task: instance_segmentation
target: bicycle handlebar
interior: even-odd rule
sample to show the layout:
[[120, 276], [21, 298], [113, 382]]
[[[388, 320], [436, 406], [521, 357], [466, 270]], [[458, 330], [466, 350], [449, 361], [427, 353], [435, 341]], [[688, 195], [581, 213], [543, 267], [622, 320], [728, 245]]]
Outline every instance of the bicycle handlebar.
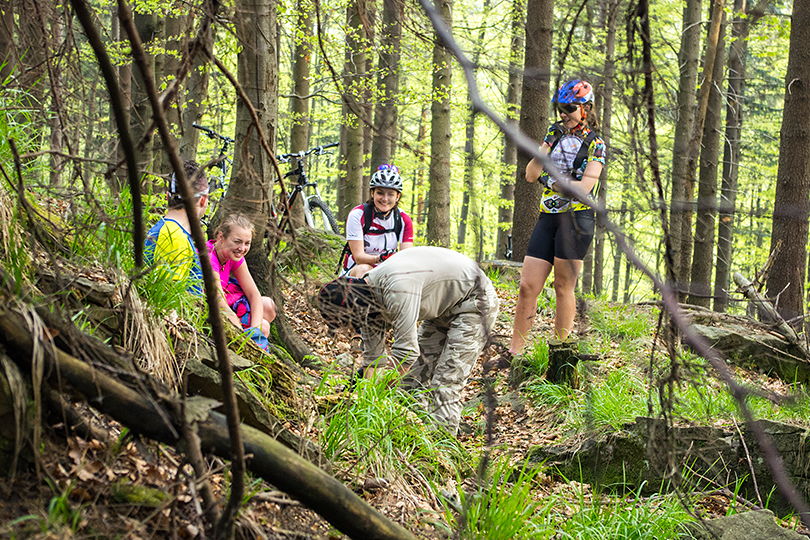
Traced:
[[232, 138], [221, 135], [212, 129], [203, 126], [193, 122], [192, 126], [197, 129], [205, 133], [208, 138], [221, 140], [227, 143], [232, 143], [236, 141]]
[[338, 141], [324, 145], [316, 146], [305, 151], [301, 151], [296, 153], [281, 154], [275, 157], [281, 163], [288, 163], [291, 159], [296, 158], [300, 159], [312, 154], [319, 155], [329, 154], [331, 152], [326, 152], [327, 149], [339, 146]]

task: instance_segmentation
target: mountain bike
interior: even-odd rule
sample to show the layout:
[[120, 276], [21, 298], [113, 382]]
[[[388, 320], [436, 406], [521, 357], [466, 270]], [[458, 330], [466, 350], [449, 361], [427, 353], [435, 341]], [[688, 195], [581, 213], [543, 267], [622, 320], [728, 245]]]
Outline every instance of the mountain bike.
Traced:
[[[336, 142], [314, 147], [300, 152], [283, 154], [276, 156], [279, 163], [287, 163], [295, 159], [296, 166], [284, 175], [285, 179], [295, 177], [297, 181], [292, 186], [288, 186], [289, 192], [283, 208], [283, 213], [279, 228], [283, 230], [290, 220], [290, 210], [298, 197], [303, 197], [303, 207], [305, 222], [311, 228], [320, 229], [340, 235], [340, 231], [338, 223], [330, 209], [322, 199], [316, 182], [308, 180], [305, 164], [307, 157], [311, 155], [318, 156], [331, 153], [327, 149], [336, 147], [340, 144]], [[313, 193], [306, 195], [306, 188], [312, 188]]]
[[205, 127], [196, 123], [192, 123], [193, 127], [203, 132], [208, 138], [222, 143], [218, 152], [218, 156], [208, 168], [216, 167], [219, 171], [219, 175], [211, 175], [209, 184], [211, 191], [218, 189], [226, 190], [228, 181], [228, 168], [232, 161], [229, 156], [229, 151], [230, 145], [234, 143], [234, 139], [220, 134], [210, 128]]

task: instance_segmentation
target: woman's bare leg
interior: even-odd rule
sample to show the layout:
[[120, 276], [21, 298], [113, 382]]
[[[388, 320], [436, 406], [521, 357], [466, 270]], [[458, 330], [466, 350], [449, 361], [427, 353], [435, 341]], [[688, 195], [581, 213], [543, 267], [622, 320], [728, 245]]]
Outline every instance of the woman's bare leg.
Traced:
[[509, 351], [513, 354], [521, 353], [525, 345], [526, 338], [532, 326], [537, 310], [537, 298], [543, 287], [552, 269], [552, 264], [543, 259], [526, 256], [523, 263], [518, 300], [515, 311], [513, 331]]
[[555, 332], [559, 340], [564, 341], [572, 331], [576, 312], [576, 306], [575, 289], [578, 277], [583, 264], [583, 260], [575, 260], [554, 258], [554, 283], [556, 302]]

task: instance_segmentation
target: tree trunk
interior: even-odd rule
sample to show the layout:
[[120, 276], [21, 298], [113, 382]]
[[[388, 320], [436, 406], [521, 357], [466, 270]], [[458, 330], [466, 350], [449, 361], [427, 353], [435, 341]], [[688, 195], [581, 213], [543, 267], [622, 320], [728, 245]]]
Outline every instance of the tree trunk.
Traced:
[[427, 105], [423, 105], [420, 116], [418, 132], [418, 164], [415, 179], [415, 185], [414, 194], [416, 206], [414, 213], [413, 203], [411, 210], [412, 216], [415, 216], [416, 224], [422, 226], [426, 220], [425, 209], [425, 193], [424, 188], [425, 174], [427, 170], [426, 160], [427, 150], [427, 138], [428, 116], [429, 108]]
[[[30, 117], [29, 122], [45, 123], [44, 108], [47, 76], [45, 66], [47, 59], [47, 40], [44, 29], [39, 18], [36, 14], [38, 9], [36, 0], [18, 0], [19, 47], [17, 57], [16, 86], [25, 92], [20, 93], [21, 106], [29, 112]], [[38, 151], [42, 143], [41, 138], [37, 136], [24, 141], [18, 141], [19, 152], [29, 152]], [[50, 3], [43, 3], [42, 8], [48, 7]], [[34, 132], [38, 135], [43, 131], [38, 130]]]
[[[37, 8], [40, 16], [43, 29], [50, 27], [50, 33], [47, 40], [47, 61], [51, 64], [50, 69], [51, 109], [49, 123], [50, 131], [49, 146], [52, 151], [62, 152], [66, 143], [66, 113], [63, 102], [64, 98], [63, 68], [60, 64], [61, 56], [58, 52], [63, 36], [61, 13], [55, 13], [50, 9], [46, 9], [48, 3], [43, 3]], [[62, 173], [66, 162], [64, 158], [53, 153], [50, 158], [50, 172], [49, 185], [58, 187], [62, 182]]]
[[[428, 218], [426, 239], [428, 244], [446, 247], [450, 247], [450, 186], [451, 116], [450, 103], [452, 68], [452, 57], [438, 39], [434, 38], [432, 66], [433, 72], [432, 82], [431, 127], [431, 159], [429, 169]], [[452, 29], [452, 0], [438, 0], [437, 6], [447, 26]]]
[[[498, 215], [498, 230], [496, 244], [496, 258], [504, 259], [509, 246], [512, 233], [515, 179], [516, 175], [517, 150], [510, 138], [505, 136], [502, 161], [504, 165], [500, 183], [500, 197]], [[521, 62], [524, 48], [525, 26], [524, 14], [526, 6], [526, 0], [513, 0], [511, 12], [511, 29], [512, 33], [509, 66], [509, 76], [507, 85], [506, 102], [508, 120], [510, 124], [516, 124], [522, 87], [521, 70]]]
[[690, 275], [692, 251], [692, 229], [693, 201], [697, 159], [701, 152], [703, 132], [706, 121], [710, 93], [714, 85], [713, 77], [719, 49], [720, 31], [724, 17], [724, 0], [713, 0], [711, 13], [710, 24], [708, 29], [702, 74], [703, 75], [698, 97], [696, 115], [688, 150], [689, 160], [687, 170], [687, 180], [684, 186], [684, 211], [681, 216], [680, 237], [680, 256], [676, 274], [681, 285], [679, 289], [681, 298], [690, 290], [688, 283]]
[[715, 60], [702, 139], [702, 148], [700, 153], [699, 182], [694, 242], [694, 256], [692, 262], [688, 303], [708, 308], [711, 300], [711, 273], [713, 266], [715, 223], [717, 203], [717, 181], [718, 161], [720, 154], [720, 134], [723, 97], [720, 88], [722, 84], [725, 67], [724, 12], [720, 12], [721, 26], [718, 38], [716, 59]]
[[746, 0], [735, 0], [735, 11], [736, 15], [732, 24], [732, 37], [728, 52], [728, 82], [725, 136], [721, 192], [720, 196], [716, 266], [713, 309], [721, 313], [727, 309], [729, 300], [730, 271], [733, 253], [733, 241], [735, 225], [736, 200], [739, 166], [741, 155], [741, 133], [743, 122], [743, 110], [742, 105], [745, 92], [745, 78], [748, 37], [750, 28], [762, 15], [761, 7], [748, 12]]
[[688, 151], [694, 123], [694, 112], [701, 37], [700, 24], [702, 0], [687, 0], [683, 13], [682, 33], [678, 59], [680, 70], [677, 98], [677, 112], [673, 145], [673, 159], [671, 177], [671, 192], [669, 226], [672, 261], [673, 268], [668, 270], [677, 282], [673, 284], [679, 290], [685, 290], [684, 277], [678, 274], [681, 263], [682, 228], [687, 202], [687, 184], [689, 180], [691, 163]]
[[[601, 135], [605, 142], [609, 153], [612, 140], [611, 132], [615, 70], [616, 21], [619, 9], [620, 0], [612, 0], [606, 5], [607, 31], [605, 46], [605, 61], [603, 71], [603, 84], [600, 93], [602, 103], [601, 112]], [[595, 234], [593, 254], [593, 293], [598, 296], [603, 291], [604, 265], [605, 226], [602, 219], [598, 219]], [[597, 197], [599, 203], [603, 208], [607, 208], [608, 182], [608, 167], [603, 167], [600, 179], [600, 189]]]
[[[131, 93], [130, 130], [134, 141], [140, 141], [145, 134], [151, 122], [151, 110], [144, 80], [140, 70], [131, 71], [132, 82]], [[155, 73], [155, 58], [149, 51], [157, 34], [160, 21], [158, 15], [153, 12], [145, 13], [135, 12], [134, 19], [137, 30], [147, 55], [148, 69]], [[141, 150], [137, 150], [139, 170], [143, 172], [151, 172], [154, 160], [154, 134]]]
[[[296, 30], [292, 72], [293, 86], [293, 94], [290, 99], [291, 120], [289, 152], [299, 152], [307, 149], [309, 140], [310, 118], [309, 104], [310, 84], [310, 75], [314, 21], [314, 8], [309, 0], [298, 0], [297, 5], [298, 16]], [[295, 203], [291, 209], [291, 219], [295, 227], [300, 227], [305, 224], [303, 207], [303, 198], [297, 197]], [[292, 163], [293, 168], [298, 165]]]
[[810, 134], [801, 119], [810, 118], [810, 49], [807, 45], [810, 38], [810, 3], [796, 2], [793, 7], [785, 97], [781, 130], [779, 163], [771, 233], [771, 251], [781, 242], [782, 248], [773, 266], [779, 270], [770, 273], [767, 282], [767, 293], [773, 299], [778, 299], [775, 303], [780, 314], [787, 320], [803, 315], [804, 290], [807, 255], [808, 218], [810, 212], [810, 162], [804, 157], [810, 145]]
[[[475, 153], [475, 122], [476, 114], [472, 107], [468, 107], [467, 116], [465, 124], [465, 143], [464, 190], [461, 209], [461, 213], [458, 226], [457, 240], [458, 246], [464, 246], [466, 242], [466, 231], [469, 212], [472, 205], [472, 215], [471, 224], [477, 233], [477, 227], [480, 223], [480, 213], [478, 209], [478, 199], [475, 193], [475, 181], [474, 177], [476, 160]], [[484, 41], [486, 34], [486, 25], [482, 25], [479, 31], [478, 38], [474, 45], [474, 52], [472, 57], [473, 67], [473, 77], [477, 80], [477, 67], [480, 60], [481, 50], [484, 45]], [[490, 7], [490, 0], [484, 0], [483, 8], [484, 18], [487, 19]]]
[[383, 0], [382, 28], [381, 32], [377, 87], [382, 89], [382, 96], [376, 105], [374, 121], [374, 134], [371, 152], [371, 169], [375, 168], [381, 164], [391, 162], [393, 157], [397, 138], [397, 106], [396, 101], [399, 88], [400, 58], [403, 6], [400, 0]]
[[[192, 61], [191, 68], [186, 84], [186, 90], [181, 109], [182, 134], [180, 142], [180, 151], [182, 156], [187, 159], [196, 160], [200, 132], [191, 125], [200, 122], [205, 111], [204, 104], [207, 98], [210, 75], [207, 57], [202, 53], [198, 53]], [[213, 46], [213, 25], [207, 25], [205, 33], [202, 37], [203, 47], [207, 50], [211, 50]]]
[[[521, 101], [520, 129], [536, 141], [542, 141], [548, 122], [549, 86], [549, 72], [551, 63], [553, 20], [553, 0], [527, 0], [526, 43]], [[531, 158], [519, 151], [517, 161], [516, 180], [514, 193], [515, 203], [513, 225], [513, 260], [523, 260], [528, 246], [529, 239], [538, 217], [541, 192], [539, 183], [529, 183], [525, 181], [525, 168]]]
[[[124, 111], [127, 116], [125, 123], [131, 126], [132, 102], [132, 63], [129, 61], [117, 67], [118, 82], [124, 107]], [[127, 184], [127, 172], [125, 166], [121, 166], [107, 178], [108, 185], [112, 194], [119, 194]], [[113, 3], [111, 7], [111, 39], [118, 42], [121, 38], [120, 24], [117, 3]], [[115, 154], [110, 158], [120, 163], [124, 161], [124, 154], [120, 137], [115, 137]], [[110, 133], [114, 135], [117, 131], [115, 117], [111, 105], [108, 111]], [[139, 134], [132, 133], [134, 138]]]
[[[242, 46], [237, 58], [238, 68], [238, 81], [250, 101], [246, 103], [241, 99], [237, 101], [234, 162], [229, 188], [222, 201], [220, 209], [223, 215], [234, 212], [244, 213], [253, 223], [255, 228], [252, 247], [245, 259], [259, 288], [266, 295], [271, 289], [268, 245], [264, 241], [270, 218], [270, 204], [275, 175], [270, 159], [260, 140], [260, 134], [264, 136], [270, 149], [274, 149], [277, 125], [278, 76], [275, 3], [264, 0], [240, 0], [237, 4], [237, 12], [241, 15], [237, 19], [236, 34]], [[250, 108], [255, 109], [260, 125], [256, 127]]]
[[366, 64], [366, 48], [368, 44], [364, 20], [367, 5], [366, 0], [352, 0], [347, 7], [347, 30], [344, 68], [343, 72], [344, 92], [343, 116], [344, 120], [341, 132], [340, 160], [344, 168], [345, 177], [338, 185], [337, 201], [338, 211], [338, 219], [345, 222], [350, 211], [363, 200], [364, 155], [364, 134], [363, 123], [360, 117], [364, 112], [359, 98], [363, 95]]

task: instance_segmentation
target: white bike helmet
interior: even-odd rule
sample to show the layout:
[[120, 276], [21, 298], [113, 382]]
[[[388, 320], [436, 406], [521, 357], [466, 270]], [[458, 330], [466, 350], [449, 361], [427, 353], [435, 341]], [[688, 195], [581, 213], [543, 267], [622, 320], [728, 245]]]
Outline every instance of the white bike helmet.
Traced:
[[384, 188], [390, 188], [402, 193], [403, 189], [403, 181], [396, 166], [387, 164], [383, 164], [378, 167], [376, 171], [372, 174], [369, 185], [370, 189], [379, 187]]

